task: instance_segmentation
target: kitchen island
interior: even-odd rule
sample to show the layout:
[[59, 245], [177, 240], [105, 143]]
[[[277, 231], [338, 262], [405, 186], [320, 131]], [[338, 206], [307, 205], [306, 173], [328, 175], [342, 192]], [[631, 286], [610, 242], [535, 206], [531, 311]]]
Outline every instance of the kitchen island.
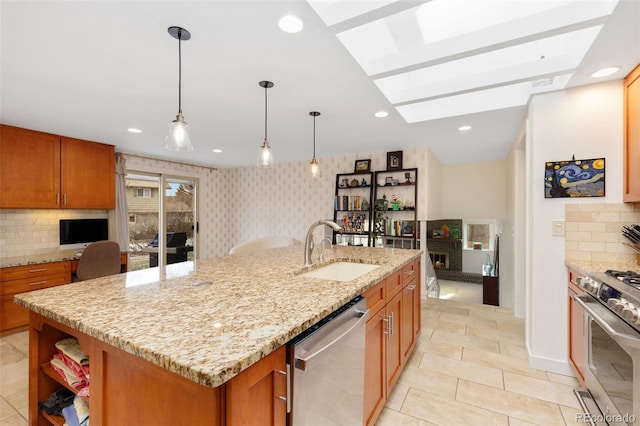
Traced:
[[[272, 409], [271, 393], [286, 393], [284, 377], [279, 377], [279, 372], [284, 370], [284, 344], [333, 311], [413, 262], [418, 262], [421, 252], [416, 250], [351, 247], [334, 247], [325, 251], [325, 264], [339, 260], [377, 264], [378, 268], [346, 283], [305, 277], [303, 273], [319, 266], [303, 267], [303, 246], [269, 250], [257, 256], [235, 255], [181, 263], [61, 286], [18, 295], [15, 301], [30, 310], [30, 424], [48, 424], [49, 420], [37, 411], [37, 404], [58, 388], [47, 368], [56, 341], [67, 336], [75, 336], [91, 359], [90, 416], [93, 425], [116, 424], [243, 424], [247, 410], [255, 410], [263, 404], [274, 420], [265, 423], [282, 423], [281, 411]], [[264, 404], [251, 393], [253, 384], [260, 383], [267, 376], [266, 389], [252, 389], [270, 399]]]

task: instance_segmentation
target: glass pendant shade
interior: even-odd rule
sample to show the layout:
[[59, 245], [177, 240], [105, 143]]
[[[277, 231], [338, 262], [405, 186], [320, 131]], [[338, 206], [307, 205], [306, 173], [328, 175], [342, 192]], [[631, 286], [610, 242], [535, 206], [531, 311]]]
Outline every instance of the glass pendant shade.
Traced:
[[178, 114], [171, 124], [167, 135], [165, 139], [165, 147], [172, 150], [185, 152], [189, 152], [193, 151], [193, 147], [191, 143], [188, 124], [184, 120], [183, 114]]
[[192, 37], [186, 29], [176, 26], [168, 27], [169, 34], [178, 40], [179, 63], [178, 84], [178, 113], [175, 120], [172, 121], [165, 139], [165, 147], [170, 150], [186, 152], [193, 151], [193, 146], [190, 138], [188, 125], [182, 114], [181, 101], [181, 83], [182, 77], [181, 68], [181, 41], [188, 40]]
[[310, 163], [310, 170], [312, 178], [317, 178], [321, 176], [319, 164], [316, 159], [316, 142], [315, 138], [316, 134], [315, 121], [317, 116], [321, 115], [321, 113], [316, 111], [313, 111], [308, 114], [313, 117], [313, 157]]
[[273, 153], [270, 148], [269, 144], [266, 139], [263, 144], [259, 150], [257, 158], [257, 165], [267, 168], [272, 166], [274, 162]]
[[317, 178], [321, 176], [319, 164], [316, 159], [315, 157], [311, 160], [310, 165], [310, 169], [312, 178]]
[[257, 165], [265, 168], [269, 168], [273, 165], [274, 161], [274, 156], [267, 139], [268, 108], [267, 95], [267, 90], [275, 85], [273, 82], [264, 80], [258, 83], [260, 87], [264, 88], [265, 104], [264, 135], [264, 140], [259, 150], [257, 158]]

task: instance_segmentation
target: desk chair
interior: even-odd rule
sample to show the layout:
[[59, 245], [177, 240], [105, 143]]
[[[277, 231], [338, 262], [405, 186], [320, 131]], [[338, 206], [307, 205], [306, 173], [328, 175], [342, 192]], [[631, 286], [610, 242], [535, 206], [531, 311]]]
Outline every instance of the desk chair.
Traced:
[[120, 254], [120, 248], [118, 243], [113, 241], [99, 241], [87, 245], [79, 259], [76, 275], [78, 280], [86, 280], [120, 273], [121, 269]]

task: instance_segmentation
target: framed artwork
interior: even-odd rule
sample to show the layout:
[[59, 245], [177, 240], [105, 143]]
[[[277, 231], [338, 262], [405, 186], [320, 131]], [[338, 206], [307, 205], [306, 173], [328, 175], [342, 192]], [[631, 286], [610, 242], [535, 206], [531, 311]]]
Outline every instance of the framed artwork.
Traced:
[[370, 166], [371, 160], [369, 159], [365, 159], [361, 160], [357, 160], [355, 161], [354, 170], [356, 172], [366, 172], [370, 171]]
[[545, 164], [545, 198], [591, 197], [605, 197], [605, 158], [596, 158], [596, 159], [547, 162]]
[[387, 170], [400, 170], [403, 168], [402, 163], [403, 158], [402, 160], [403, 151], [396, 151], [392, 152], [387, 152]]

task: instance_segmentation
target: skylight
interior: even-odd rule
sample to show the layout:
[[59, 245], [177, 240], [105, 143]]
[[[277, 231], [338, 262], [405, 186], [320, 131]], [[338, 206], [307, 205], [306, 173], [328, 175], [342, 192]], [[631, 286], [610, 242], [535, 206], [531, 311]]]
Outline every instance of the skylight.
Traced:
[[601, 25], [513, 46], [427, 67], [412, 71], [375, 80], [376, 84], [390, 102], [395, 104], [414, 100], [441, 96], [451, 93], [455, 93], [563, 72], [576, 68], [601, 29]]
[[425, 1], [415, 7], [399, 8], [399, 4], [385, 8], [393, 1], [307, 0], [329, 27], [338, 23], [336, 36], [361, 67], [408, 123], [525, 105], [531, 94], [564, 88], [590, 48], [608, 17], [616, 7], [618, 0], [437, 0]]

